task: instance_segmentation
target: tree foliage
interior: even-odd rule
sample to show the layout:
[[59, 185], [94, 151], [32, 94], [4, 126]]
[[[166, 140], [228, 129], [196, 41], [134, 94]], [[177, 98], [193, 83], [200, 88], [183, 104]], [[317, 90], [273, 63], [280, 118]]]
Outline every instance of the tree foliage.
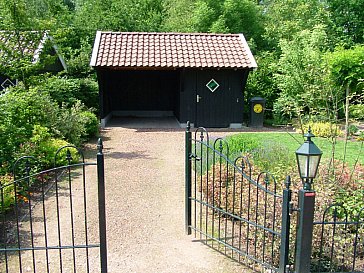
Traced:
[[274, 75], [278, 88], [281, 90], [279, 97], [275, 105], [275, 112], [287, 115], [293, 115], [297, 116], [303, 114], [317, 114], [321, 112], [326, 98], [325, 94], [327, 83], [324, 76], [325, 71], [322, 60], [326, 49], [324, 45], [327, 38], [324, 28], [320, 25], [311, 30], [304, 30], [294, 35], [292, 40], [281, 39], [279, 44], [282, 50], [281, 56], [277, 64], [277, 69]]
[[344, 49], [343, 47], [336, 48], [334, 51], [327, 54], [327, 58], [331, 69], [331, 75], [332, 79], [336, 86], [343, 90], [344, 90], [348, 84], [350, 88], [353, 92], [357, 91], [361, 92], [359, 84], [362, 78], [364, 80], [364, 45], [357, 45], [352, 48], [348, 49]]
[[309, 30], [320, 24], [326, 26], [330, 24], [329, 15], [325, 9], [324, 3], [322, 1], [314, 0], [270, 0], [264, 4], [267, 16], [267, 22], [265, 25], [266, 30], [265, 37], [271, 47], [279, 48], [278, 45], [281, 39], [291, 40], [298, 32], [305, 30]]
[[[94, 81], [95, 75], [88, 65], [96, 31], [150, 31], [232, 33], [243, 33], [258, 61], [259, 69], [250, 76], [247, 92], [250, 96], [260, 95], [266, 98], [269, 110], [275, 105], [276, 114], [292, 116], [296, 115], [297, 109], [304, 113], [319, 113], [323, 105], [320, 97], [323, 87], [341, 93], [339, 86], [343, 86], [344, 76], [355, 72], [356, 66], [347, 66], [344, 72], [337, 70], [345, 50], [348, 58], [356, 59], [354, 55], [350, 55], [352, 50], [359, 52], [363, 50], [364, 34], [363, 12], [364, 0], [266, 0], [262, 1], [244, 0], [61, 0], [0, 0], [0, 28], [4, 30], [47, 30], [55, 39], [69, 67], [66, 77], [71, 81], [64, 86], [73, 86], [73, 79], [87, 78]], [[32, 65], [19, 57], [19, 61], [12, 66], [13, 71], [0, 64], [0, 71], [11, 73], [25, 82], [38, 72]], [[60, 81], [64, 80], [64, 75], [60, 75]]]
[[344, 1], [340, 0], [327, 0], [328, 9], [330, 12], [331, 18], [334, 23], [334, 28], [335, 34], [341, 38], [343, 43], [347, 44], [356, 43], [364, 43], [364, 0], [348, 0]]
[[256, 43], [260, 45], [263, 44], [262, 38], [264, 31], [264, 18], [262, 9], [255, 1], [247, 0], [233, 1], [235, 0], [220, 0], [216, 1], [208, 0], [196, 0], [198, 1], [185, 0], [177, 1], [177, 3], [167, 0], [165, 3], [167, 17], [165, 20], [164, 29], [170, 31], [202, 32], [221, 33], [243, 33], [247, 39], [251, 41], [252, 45]]

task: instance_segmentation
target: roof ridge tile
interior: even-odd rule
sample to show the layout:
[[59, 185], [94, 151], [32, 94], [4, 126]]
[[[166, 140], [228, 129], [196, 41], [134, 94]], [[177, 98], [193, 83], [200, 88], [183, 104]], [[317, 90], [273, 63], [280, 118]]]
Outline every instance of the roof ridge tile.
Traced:
[[94, 66], [114, 66], [127, 67], [131, 66], [158, 67], [212, 67], [253, 68], [257, 66], [244, 37], [244, 41], [241, 34], [192, 33], [142, 32], [100, 32], [101, 36], [96, 63]]

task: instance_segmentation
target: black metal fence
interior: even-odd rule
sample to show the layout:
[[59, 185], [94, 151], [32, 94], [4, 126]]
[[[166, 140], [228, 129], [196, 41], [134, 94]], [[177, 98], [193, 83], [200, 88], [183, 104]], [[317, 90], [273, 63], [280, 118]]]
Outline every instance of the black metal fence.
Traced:
[[202, 242], [220, 252], [249, 267], [258, 271], [269, 270], [266, 272], [295, 272], [299, 273], [318, 272], [364, 272], [364, 208], [360, 210], [358, 214], [349, 219], [349, 214], [342, 204], [334, 204], [328, 207], [323, 212], [319, 210], [315, 211], [315, 201], [316, 195], [315, 191], [301, 189], [293, 193], [290, 188], [290, 177], [284, 183], [275, 180], [273, 176], [266, 172], [257, 172], [246, 157], [238, 157], [234, 160], [229, 159], [229, 147], [225, 140], [221, 138], [211, 139], [205, 128], [197, 128], [192, 134], [188, 124], [186, 132], [186, 152], [185, 156], [186, 176], [186, 234], [192, 234]]
[[36, 170], [36, 158], [26, 156], [19, 158], [14, 165], [12, 182], [1, 185], [0, 192], [0, 218], [0, 272], [107, 272], [106, 225], [105, 206], [104, 169], [104, 157], [102, 151], [102, 142], [99, 138], [96, 163], [87, 163], [81, 150], [73, 146], [65, 146], [58, 150], [54, 159], [54, 168], [43, 171]]
[[314, 225], [314, 233], [311, 266], [311, 272], [364, 272], [364, 209], [363, 207], [353, 219], [349, 219], [349, 213], [342, 204], [333, 204], [326, 208], [320, 220], [313, 223]]

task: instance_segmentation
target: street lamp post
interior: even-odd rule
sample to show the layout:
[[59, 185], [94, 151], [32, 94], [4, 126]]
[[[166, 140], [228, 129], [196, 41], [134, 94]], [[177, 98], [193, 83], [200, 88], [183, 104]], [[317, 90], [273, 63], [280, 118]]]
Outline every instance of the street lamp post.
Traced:
[[311, 140], [314, 136], [309, 128], [309, 131], [305, 134], [306, 140], [296, 152], [296, 155], [299, 173], [303, 183], [303, 189], [299, 190], [299, 198], [298, 213], [299, 213], [298, 224], [296, 252], [295, 267], [295, 272], [300, 273], [309, 273], [310, 271], [313, 227], [315, 201], [315, 191], [312, 190], [312, 185], [313, 181], [316, 176], [322, 153], [320, 149]]
[[314, 137], [309, 128], [308, 132], [304, 135], [306, 138], [305, 142], [301, 146], [296, 152], [296, 155], [298, 166], [300, 176], [304, 184], [304, 190], [311, 190], [311, 186], [313, 182], [313, 180], [316, 176], [321, 157], [322, 151], [314, 144], [312, 140], [310, 139]]

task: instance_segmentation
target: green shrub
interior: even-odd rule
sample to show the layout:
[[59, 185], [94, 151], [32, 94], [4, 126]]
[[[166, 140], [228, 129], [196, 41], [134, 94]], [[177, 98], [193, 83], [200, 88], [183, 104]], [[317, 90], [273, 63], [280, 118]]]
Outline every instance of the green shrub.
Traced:
[[98, 122], [96, 116], [90, 112], [86, 110], [85, 106], [80, 102], [82, 101], [78, 101], [70, 108], [64, 103], [60, 109], [56, 124], [56, 127], [58, 131], [58, 136], [64, 139], [77, 146], [94, 134], [97, 130]]
[[364, 120], [364, 104], [359, 104], [355, 105], [350, 105], [349, 108], [349, 116], [354, 119], [360, 120]]
[[262, 171], [267, 171], [274, 175], [278, 181], [284, 181], [287, 174], [287, 170], [295, 166], [296, 162], [294, 156], [294, 154], [289, 152], [288, 148], [281, 144], [274, 141], [264, 141], [260, 147], [252, 151], [250, 155], [256, 167]]
[[257, 140], [256, 138], [252, 137], [248, 134], [238, 134], [240, 135], [235, 135], [227, 138], [226, 140], [227, 140], [229, 146], [230, 154], [239, 154], [249, 152], [256, 149], [261, 146], [261, 141]]
[[[342, 136], [343, 134], [338, 125], [327, 122], [310, 122], [303, 124], [303, 129], [305, 134], [308, 130], [310, 128], [312, 133], [316, 136], [319, 137], [330, 138], [328, 137]], [[300, 129], [296, 130], [300, 133], [302, 133]]]
[[[48, 140], [51, 139], [64, 139], [68, 142], [58, 143], [60, 144], [71, 143], [78, 146], [84, 141], [97, 133], [98, 127], [98, 121], [95, 115], [88, 110], [80, 101], [76, 101], [70, 108], [64, 103], [61, 108], [52, 99], [47, 92], [41, 92], [33, 88], [26, 90], [20, 86], [12, 89], [5, 95], [0, 97], [0, 129], [0, 159], [1, 165], [0, 174], [5, 174], [9, 169], [17, 155], [24, 154], [25, 150], [30, 149], [28, 155], [37, 154], [37, 152], [33, 149], [38, 148], [42, 153], [41, 141], [44, 145], [54, 147], [53, 142], [58, 140]], [[44, 160], [48, 166], [49, 160]]]
[[99, 98], [98, 93], [98, 85], [96, 81], [90, 78], [76, 79], [64, 77], [54, 76], [53, 77], [49, 77], [42, 83], [39, 85], [38, 89], [49, 93], [50, 95], [59, 105], [65, 104], [71, 106], [80, 101], [89, 108], [98, 109], [98, 102]]
[[13, 153], [17, 151], [22, 143], [24, 143], [32, 137], [32, 132], [35, 125], [39, 124], [50, 129], [50, 132], [54, 132], [58, 113], [58, 108], [57, 104], [53, 102], [49, 95], [45, 92], [40, 92], [34, 89], [26, 90], [20, 87], [10, 89], [12, 90], [0, 97], [0, 144], [0, 162], [4, 165], [10, 165], [6, 162], [11, 162]]
[[358, 163], [354, 167], [350, 168], [347, 164], [343, 164], [340, 162], [336, 162], [335, 166], [335, 170], [334, 177], [331, 179], [335, 181], [335, 192], [336, 202], [342, 204], [346, 209], [350, 219], [356, 217], [360, 209], [364, 207], [364, 166]]
[[89, 111], [83, 111], [85, 112], [81, 112], [81, 116], [83, 117], [85, 129], [85, 137], [89, 138], [97, 135], [99, 130], [99, 122], [97, 116], [93, 113]]
[[[42, 169], [54, 167], [54, 165], [59, 166], [68, 164], [66, 157], [66, 150], [62, 150], [55, 163], [55, 156], [58, 149], [64, 146], [71, 145], [70, 143], [64, 140], [52, 138], [49, 132], [48, 128], [39, 125], [35, 125], [33, 131], [33, 135], [30, 140], [21, 145], [19, 151], [13, 154], [15, 159], [19, 158], [22, 156], [34, 156], [37, 160], [38, 165], [38, 169]], [[76, 149], [70, 149], [72, 160], [72, 162], [78, 162], [79, 156]]]
[[[46, 163], [47, 165], [45, 166], [53, 166], [54, 163], [57, 166], [62, 166], [68, 164], [67, 157], [67, 149], [63, 149], [58, 155], [56, 159], [55, 157], [56, 153], [60, 148], [71, 144], [64, 140], [51, 138], [47, 140], [40, 143], [38, 147], [37, 153], [42, 156], [41, 159], [44, 167]], [[71, 159], [72, 157], [71, 163], [74, 163], [78, 161], [79, 157], [77, 150], [74, 148], [69, 148], [69, 149], [71, 153]]]
[[353, 136], [355, 134], [359, 131], [359, 128], [356, 126], [352, 124], [351, 123], [348, 127], [348, 131], [349, 135]]

